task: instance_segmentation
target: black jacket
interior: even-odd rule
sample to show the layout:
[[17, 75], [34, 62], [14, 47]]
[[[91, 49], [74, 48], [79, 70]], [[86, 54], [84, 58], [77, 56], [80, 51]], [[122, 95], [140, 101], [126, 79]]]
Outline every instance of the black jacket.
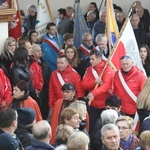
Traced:
[[28, 84], [29, 90], [29, 95], [35, 100], [36, 100], [40, 107], [40, 100], [37, 96], [34, 88], [30, 78], [30, 73], [29, 66], [26, 64], [21, 64], [18, 62], [14, 62], [14, 63], [10, 71], [10, 80], [12, 85], [19, 81], [19, 80], [23, 80]]
[[5, 56], [3, 55], [0, 56], [0, 62], [7, 70], [8, 73], [10, 71], [10, 67], [12, 63], [13, 56], [9, 51], [5, 51]]
[[19, 124], [17, 129], [16, 129], [15, 133], [19, 139], [25, 149], [26, 147], [31, 145], [31, 141], [33, 138], [33, 136], [31, 130], [32, 126], [27, 127], [23, 125]]
[[20, 64], [19, 62], [15, 62], [13, 65], [13, 66], [10, 72], [11, 77], [10, 78], [12, 84], [14, 84], [18, 81], [20, 80], [24, 80], [25, 81], [29, 84], [31, 83], [30, 77], [30, 73], [29, 68], [28, 66], [24, 64]]
[[[105, 146], [103, 145], [102, 149], [100, 150], [107, 150]], [[124, 150], [122, 148], [118, 148], [118, 150]]]

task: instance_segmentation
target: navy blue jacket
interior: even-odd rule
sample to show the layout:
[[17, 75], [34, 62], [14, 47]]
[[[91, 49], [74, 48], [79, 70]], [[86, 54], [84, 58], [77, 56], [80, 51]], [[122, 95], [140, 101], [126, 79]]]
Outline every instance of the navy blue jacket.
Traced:
[[54, 150], [54, 147], [51, 145], [37, 140], [33, 139], [31, 142], [31, 146], [29, 146], [26, 148], [24, 149], [27, 150]]

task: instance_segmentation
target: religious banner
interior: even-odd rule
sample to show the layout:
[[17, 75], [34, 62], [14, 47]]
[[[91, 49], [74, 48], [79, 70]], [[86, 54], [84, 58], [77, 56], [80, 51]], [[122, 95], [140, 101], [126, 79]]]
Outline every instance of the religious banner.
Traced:
[[50, 22], [54, 22], [54, 19], [51, 12], [50, 7], [48, 0], [39, 0], [37, 10], [37, 14], [36, 25], [35, 29], [38, 33], [38, 37], [40, 41], [41, 41], [43, 37], [46, 32], [46, 25]]

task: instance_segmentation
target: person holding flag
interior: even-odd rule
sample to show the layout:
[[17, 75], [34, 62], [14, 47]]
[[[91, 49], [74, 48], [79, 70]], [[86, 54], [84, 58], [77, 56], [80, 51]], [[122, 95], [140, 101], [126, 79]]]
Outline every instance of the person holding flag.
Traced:
[[127, 115], [133, 118], [134, 118], [134, 127], [135, 131], [138, 131], [139, 123], [138, 124], [139, 119], [136, 106], [137, 97], [141, 91], [145, 82], [146, 78], [146, 74], [142, 64], [141, 58], [140, 58], [138, 46], [135, 37], [132, 26], [130, 21], [131, 11], [129, 11], [123, 26], [118, 36], [119, 37], [113, 47], [112, 52], [113, 52], [109, 60], [109, 63], [113, 68], [116, 71], [114, 79], [114, 93], [122, 99], [122, 111]]
[[[110, 66], [108, 66], [105, 60], [102, 60], [102, 53], [99, 51], [97, 50], [93, 51], [92, 51], [90, 55], [90, 60], [91, 66], [87, 68], [86, 72], [84, 76], [81, 84], [83, 89], [85, 90], [89, 90], [90, 92], [87, 96], [87, 97], [91, 103], [89, 112], [90, 120], [90, 126], [89, 133], [91, 137], [95, 124], [101, 113], [105, 108], [105, 99], [111, 95], [109, 90], [111, 89], [112, 83], [114, 77], [114, 73]], [[98, 87], [96, 86], [98, 83]]]

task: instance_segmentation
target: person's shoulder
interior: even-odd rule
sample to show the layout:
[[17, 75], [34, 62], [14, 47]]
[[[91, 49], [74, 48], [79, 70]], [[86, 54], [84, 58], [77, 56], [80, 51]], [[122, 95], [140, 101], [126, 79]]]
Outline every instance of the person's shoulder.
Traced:
[[26, 150], [33, 150], [35, 149], [31, 146], [29, 146], [24, 149]]
[[142, 70], [136, 66], [133, 66], [133, 68], [135, 72], [135, 73], [140, 75], [145, 76], [143, 72], [143, 70]]
[[100, 24], [100, 20], [97, 20], [94, 25], [94, 26], [98, 26], [96, 25]]
[[54, 105], [55, 107], [59, 106], [63, 103], [63, 99], [58, 99], [55, 103]]
[[30, 17], [30, 15], [26, 15], [28, 16], [25, 16], [25, 20], [28, 20]]
[[139, 143], [139, 140], [137, 136], [135, 135], [133, 135], [133, 137], [134, 141], [138, 141]]
[[51, 77], [52, 77], [56, 76], [58, 71], [56, 70], [55, 70], [51, 73]]
[[30, 101], [28, 102], [35, 104], [33, 103], [38, 103], [30, 96], [28, 96], [26, 100], [26, 101]]

